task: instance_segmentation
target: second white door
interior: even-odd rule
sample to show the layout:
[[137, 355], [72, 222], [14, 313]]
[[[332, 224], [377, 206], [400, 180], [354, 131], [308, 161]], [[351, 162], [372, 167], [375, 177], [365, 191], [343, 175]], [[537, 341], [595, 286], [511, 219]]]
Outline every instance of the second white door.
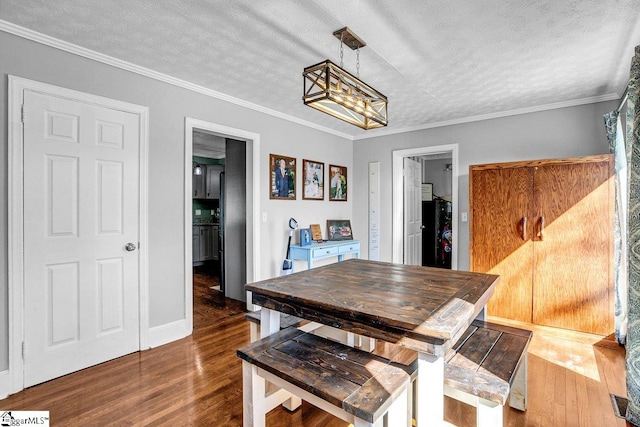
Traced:
[[422, 265], [422, 207], [421, 200], [422, 172], [421, 163], [408, 158], [404, 158], [404, 264], [409, 265]]

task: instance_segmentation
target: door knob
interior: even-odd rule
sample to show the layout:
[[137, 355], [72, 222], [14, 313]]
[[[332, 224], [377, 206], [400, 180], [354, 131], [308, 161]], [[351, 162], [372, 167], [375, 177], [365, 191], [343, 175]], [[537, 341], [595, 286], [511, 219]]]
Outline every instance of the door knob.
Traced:
[[133, 243], [128, 243], [125, 245], [125, 249], [128, 251], [134, 251], [136, 249], [136, 245]]

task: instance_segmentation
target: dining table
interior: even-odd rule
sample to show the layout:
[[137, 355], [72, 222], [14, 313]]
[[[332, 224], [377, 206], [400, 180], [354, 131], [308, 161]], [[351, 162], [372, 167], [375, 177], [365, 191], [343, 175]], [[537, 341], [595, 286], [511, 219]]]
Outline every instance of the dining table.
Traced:
[[417, 390], [414, 397], [416, 410], [414, 416], [418, 427], [442, 425], [444, 417], [444, 359], [446, 354], [475, 318], [481, 315], [499, 280], [497, 275], [391, 263], [359, 259], [350, 259], [342, 262], [330, 264], [304, 271], [247, 284], [245, 288], [250, 291], [252, 303], [261, 307], [261, 337], [265, 337], [280, 330], [280, 312], [356, 334], [400, 345], [418, 351]]

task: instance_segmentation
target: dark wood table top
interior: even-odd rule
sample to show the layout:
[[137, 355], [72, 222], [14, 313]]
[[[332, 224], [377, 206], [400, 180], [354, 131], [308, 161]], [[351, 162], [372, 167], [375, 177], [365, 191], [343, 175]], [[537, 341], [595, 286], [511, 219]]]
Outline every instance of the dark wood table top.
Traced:
[[391, 342], [396, 342], [417, 350], [441, 355], [464, 331], [486, 304], [492, 294], [499, 277], [495, 275], [404, 265], [358, 259], [352, 259], [332, 264], [284, 276], [248, 284], [245, 289], [252, 292], [252, 302], [257, 305], [363, 335]]

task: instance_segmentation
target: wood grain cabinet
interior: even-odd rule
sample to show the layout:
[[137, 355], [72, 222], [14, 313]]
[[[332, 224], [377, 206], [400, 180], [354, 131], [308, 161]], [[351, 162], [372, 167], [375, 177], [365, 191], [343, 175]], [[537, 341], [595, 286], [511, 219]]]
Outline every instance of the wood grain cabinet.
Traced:
[[489, 315], [537, 324], [605, 335], [613, 332], [613, 209], [614, 202], [613, 160], [608, 154], [574, 159], [533, 161], [470, 166], [471, 243], [470, 249], [472, 271], [499, 274], [501, 278], [487, 309]]

